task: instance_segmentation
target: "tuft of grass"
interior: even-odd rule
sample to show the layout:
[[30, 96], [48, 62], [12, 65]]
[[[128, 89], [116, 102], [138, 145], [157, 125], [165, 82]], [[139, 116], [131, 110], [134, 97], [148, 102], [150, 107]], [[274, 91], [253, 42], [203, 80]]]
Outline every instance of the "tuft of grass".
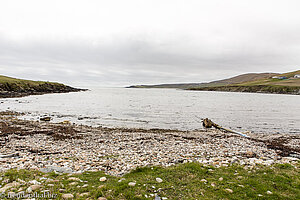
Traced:
[[[154, 199], [155, 195], [169, 199], [256, 199], [300, 199], [300, 162], [294, 165], [286, 164], [277, 164], [270, 166], [263, 166], [259, 165], [251, 169], [245, 168], [239, 165], [233, 165], [226, 167], [215, 168], [212, 166], [204, 166], [198, 163], [187, 163], [185, 164], [180, 164], [165, 168], [158, 166], [138, 168], [121, 177], [116, 177], [107, 175], [102, 172], [85, 172], [81, 174], [75, 174], [71, 175], [51, 173], [45, 174], [37, 171], [19, 170], [11, 170], [0, 174], [2, 178], [0, 185], [4, 186], [7, 182], [12, 182], [21, 179], [27, 182], [31, 180], [37, 180], [42, 182], [42, 188], [38, 191], [46, 190], [50, 190], [53, 194], [57, 194], [60, 200], [63, 193], [70, 193], [74, 195], [75, 199], [96, 199], [100, 197], [104, 197], [111, 200], [116, 199]], [[55, 181], [51, 182], [40, 179], [42, 176]], [[104, 176], [108, 179], [103, 182], [99, 181], [99, 178]], [[78, 177], [80, 181], [69, 180], [70, 177]], [[129, 186], [129, 182], [135, 182], [136, 186]], [[23, 187], [25, 191], [29, 184], [18, 186]], [[163, 182], [157, 182], [156, 178], [161, 178]], [[82, 196], [80, 195], [88, 192], [88, 196]], [[20, 188], [14, 188], [16, 192]], [[75, 182], [77, 184], [69, 184]]]

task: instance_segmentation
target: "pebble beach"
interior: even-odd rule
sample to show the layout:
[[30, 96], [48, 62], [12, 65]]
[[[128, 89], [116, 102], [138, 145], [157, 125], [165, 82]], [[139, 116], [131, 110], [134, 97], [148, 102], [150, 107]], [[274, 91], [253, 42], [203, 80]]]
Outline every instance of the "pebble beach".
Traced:
[[0, 116], [0, 140], [1, 144], [0, 153], [0, 172], [13, 168], [20, 169], [35, 169], [43, 172], [80, 173], [87, 171], [102, 171], [110, 175], [121, 176], [138, 167], [151, 166], [169, 166], [180, 163], [196, 162], [217, 167], [235, 164], [240, 164], [247, 168], [260, 164], [269, 165], [276, 163], [298, 163], [300, 151], [300, 136], [295, 134], [263, 134], [247, 133], [250, 138], [246, 138], [235, 134], [227, 133], [212, 129], [204, 130], [187, 131], [152, 129], [147, 130], [143, 129], [110, 128], [100, 127], [94, 127], [72, 124], [67, 121], [60, 123], [21, 120], [17, 118], [18, 113], [2, 112]]

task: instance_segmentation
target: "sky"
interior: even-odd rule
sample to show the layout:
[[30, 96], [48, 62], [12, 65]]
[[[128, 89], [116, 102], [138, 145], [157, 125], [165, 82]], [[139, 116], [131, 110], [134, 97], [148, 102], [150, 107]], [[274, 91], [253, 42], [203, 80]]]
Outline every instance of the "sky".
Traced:
[[141, 0], [25, 0], [0, 0], [0, 74], [15, 77], [36, 80], [56, 81], [76, 86], [125, 86], [137, 84], [204, 82], [221, 79], [244, 73], [259, 72], [285, 72], [299, 70], [300, 62], [300, 0]]

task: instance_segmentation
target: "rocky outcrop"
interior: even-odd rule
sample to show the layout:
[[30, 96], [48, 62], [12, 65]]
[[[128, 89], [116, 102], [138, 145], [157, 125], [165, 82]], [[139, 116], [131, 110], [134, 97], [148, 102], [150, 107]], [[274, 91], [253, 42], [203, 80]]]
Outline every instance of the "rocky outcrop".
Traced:
[[28, 83], [23, 83], [13, 82], [11, 83], [8, 82], [4, 83], [0, 83], [0, 98], [4, 98], [21, 97], [31, 95], [39, 95], [49, 93], [65, 93], [72, 92], [85, 91], [85, 89], [80, 89], [67, 86], [63, 84], [48, 82], [37, 82], [36, 84]]

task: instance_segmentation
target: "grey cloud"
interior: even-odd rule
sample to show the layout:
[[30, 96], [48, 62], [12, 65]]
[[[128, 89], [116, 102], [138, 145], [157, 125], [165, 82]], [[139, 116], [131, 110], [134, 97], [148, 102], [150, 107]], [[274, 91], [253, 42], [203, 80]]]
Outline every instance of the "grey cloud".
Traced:
[[257, 35], [260, 31], [252, 32], [245, 38], [224, 38], [219, 41], [208, 42], [205, 38], [190, 38], [186, 36], [181, 36], [176, 39], [157, 42], [154, 38], [133, 36], [127, 37], [103, 38], [91, 41], [82, 39], [51, 39], [20, 41], [10, 39], [0, 35], [0, 73], [30, 79], [42, 79], [62, 82], [79, 85], [123, 85], [151, 83], [198, 82], [223, 78], [230, 75], [247, 72], [255, 72], [296, 70], [300, 60], [298, 53], [300, 49], [300, 41], [296, 34], [300, 35], [300, 29], [293, 28], [293, 33], [288, 30], [266, 30], [266, 33]]

